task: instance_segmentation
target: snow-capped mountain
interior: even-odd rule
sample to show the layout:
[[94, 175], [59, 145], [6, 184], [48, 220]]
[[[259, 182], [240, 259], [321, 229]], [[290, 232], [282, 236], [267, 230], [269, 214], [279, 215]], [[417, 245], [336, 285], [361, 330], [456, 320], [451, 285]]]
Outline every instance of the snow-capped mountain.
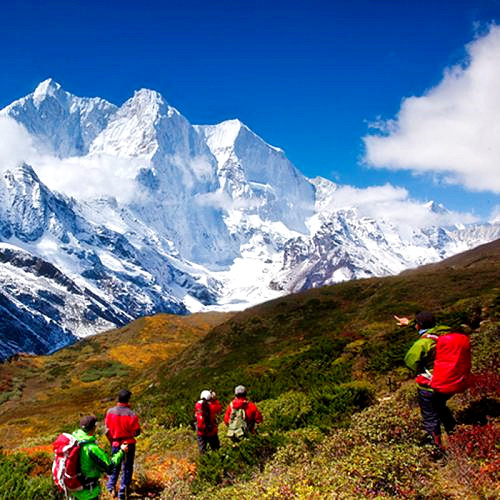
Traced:
[[[0, 114], [24, 126], [37, 153], [15, 168], [0, 165], [0, 298], [0, 359], [19, 351], [48, 352], [79, 338], [129, 321], [139, 316], [159, 312], [183, 313], [209, 309], [238, 309], [293, 291], [354, 278], [397, 273], [409, 267], [431, 262], [500, 237], [500, 224], [438, 225], [436, 220], [446, 220], [446, 208], [432, 202], [419, 208], [429, 215], [429, 224], [403, 228], [390, 218], [375, 218], [357, 207], [338, 203], [341, 187], [325, 179], [308, 179], [301, 174], [280, 149], [269, 145], [238, 120], [231, 120], [215, 125], [192, 125], [156, 91], [141, 89], [119, 107], [98, 98], [80, 98], [67, 92], [51, 79], [41, 83], [33, 93], [0, 110]], [[72, 179], [71, 189], [65, 189], [65, 179]]]

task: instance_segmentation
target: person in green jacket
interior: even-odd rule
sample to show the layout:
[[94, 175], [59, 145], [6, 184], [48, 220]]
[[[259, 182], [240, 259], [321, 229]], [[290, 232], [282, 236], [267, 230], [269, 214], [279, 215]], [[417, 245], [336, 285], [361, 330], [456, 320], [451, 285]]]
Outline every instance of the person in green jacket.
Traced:
[[84, 488], [83, 490], [72, 492], [72, 497], [78, 500], [98, 500], [101, 491], [99, 481], [103, 473], [111, 474], [115, 467], [119, 466], [127, 451], [128, 445], [122, 444], [119, 450], [110, 457], [97, 444], [95, 435], [97, 419], [94, 415], [84, 416], [80, 421], [80, 428], [72, 434], [80, 443], [80, 462], [82, 481]]
[[[449, 327], [442, 325], [437, 325], [433, 314], [428, 311], [421, 311], [415, 317], [415, 327], [419, 334], [419, 338], [415, 341], [406, 354], [404, 360], [406, 366], [416, 373], [416, 378], [418, 397], [424, 428], [430, 436], [432, 443], [441, 449], [441, 423], [448, 434], [453, 432], [456, 422], [450, 410], [445, 404], [451, 396], [433, 390], [430, 386], [436, 354], [436, 343], [438, 336], [450, 331]], [[409, 318], [394, 316], [400, 326], [408, 326], [410, 322]]]

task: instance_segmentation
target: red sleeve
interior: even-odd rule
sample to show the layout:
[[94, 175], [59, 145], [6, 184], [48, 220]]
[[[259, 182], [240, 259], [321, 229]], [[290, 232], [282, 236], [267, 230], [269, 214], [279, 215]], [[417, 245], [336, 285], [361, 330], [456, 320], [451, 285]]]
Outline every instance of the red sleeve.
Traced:
[[141, 430], [138, 417], [136, 414], [134, 420], [133, 418], [132, 426], [133, 436], [138, 436], [141, 432]]
[[224, 418], [224, 421], [226, 425], [229, 425], [231, 413], [232, 412], [231, 405], [229, 404], [226, 410]]
[[261, 413], [257, 407], [255, 407], [255, 412], [256, 410], [255, 417], [255, 422], [260, 424], [261, 423], [263, 422], [263, 417]]
[[260, 423], [264, 420], [261, 413], [253, 402], [248, 402], [247, 409], [247, 414], [249, 422]]
[[222, 408], [222, 407], [219, 401], [216, 399], [210, 403], [210, 407], [212, 415], [215, 415], [221, 412]]
[[107, 438], [111, 443], [112, 440], [112, 435], [109, 428], [110, 422], [109, 415], [110, 414], [106, 413], [105, 420], [105, 434]]

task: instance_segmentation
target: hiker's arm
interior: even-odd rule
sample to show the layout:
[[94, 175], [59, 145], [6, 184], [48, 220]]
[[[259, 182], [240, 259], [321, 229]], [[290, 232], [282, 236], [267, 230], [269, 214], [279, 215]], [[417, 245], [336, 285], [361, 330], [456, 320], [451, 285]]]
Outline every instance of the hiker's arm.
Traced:
[[226, 425], [229, 425], [231, 413], [232, 410], [230, 405], [228, 405], [228, 407], [225, 413], [224, 417], [224, 421]]
[[133, 436], [135, 437], [140, 435], [141, 431], [140, 425], [139, 422], [137, 415], [136, 415], [133, 421]]
[[407, 367], [411, 370], [415, 372], [417, 371], [420, 360], [425, 351], [423, 342], [419, 339], [414, 343], [408, 351], [405, 356], [404, 361]]
[[97, 446], [92, 446], [89, 450], [89, 456], [99, 470], [108, 474], [111, 474], [116, 466], [120, 464], [124, 456], [124, 452], [121, 449], [110, 457], [99, 447]]
[[211, 402], [212, 412], [215, 414], [221, 413], [222, 407], [220, 403], [216, 398], [215, 400]]
[[257, 407], [255, 406], [254, 420], [256, 424], [259, 424], [263, 422], [263, 417], [261, 413]]
[[410, 322], [409, 318], [405, 317], [398, 317], [397, 315], [393, 315], [394, 319], [398, 322], [398, 326], [407, 326], [411, 323]]
[[109, 418], [108, 414], [107, 412], [105, 419], [105, 432], [104, 430], [105, 435], [110, 443], [112, 442], [113, 438], [108, 424]]

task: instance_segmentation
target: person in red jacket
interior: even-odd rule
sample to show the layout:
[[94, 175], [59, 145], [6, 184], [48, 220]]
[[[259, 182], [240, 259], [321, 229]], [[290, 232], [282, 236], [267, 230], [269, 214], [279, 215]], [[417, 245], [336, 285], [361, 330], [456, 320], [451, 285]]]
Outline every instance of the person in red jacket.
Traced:
[[207, 390], [203, 390], [200, 395], [200, 400], [196, 402], [194, 410], [195, 414], [198, 446], [200, 454], [206, 453], [208, 443], [213, 451], [220, 449], [220, 443], [218, 435], [217, 416], [222, 410], [221, 404], [216, 398], [215, 392]]
[[[121, 444], [128, 444], [128, 450], [122, 463], [122, 477], [118, 495], [118, 499], [125, 499], [128, 495], [129, 486], [132, 480], [133, 469], [135, 453], [135, 437], [139, 435], [141, 431], [138, 416], [131, 410], [129, 402], [132, 393], [126, 389], [122, 389], [118, 394], [118, 402], [116, 406], [108, 410], [105, 419], [106, 435], [111, 444], [113, 453], [120, 449]], [[115, 489], [120, 471], [120, 467], [115, 467], [108, 480], [107, 488], [110, 493], [115, 493]]]
[[235, 397], [231, 403], [229, 404], [225, 413], [224, 420], [225, 423], [229, 428], [233, 411], [242, 408], [245, 410], [245, 420], [248, 433], [255, 434], [256, 432], [256, 425], [262, 423], [263, 417], [255, 404], [247, 399], [247, 389], [242, 385], [238, 385], [235, 389]]

